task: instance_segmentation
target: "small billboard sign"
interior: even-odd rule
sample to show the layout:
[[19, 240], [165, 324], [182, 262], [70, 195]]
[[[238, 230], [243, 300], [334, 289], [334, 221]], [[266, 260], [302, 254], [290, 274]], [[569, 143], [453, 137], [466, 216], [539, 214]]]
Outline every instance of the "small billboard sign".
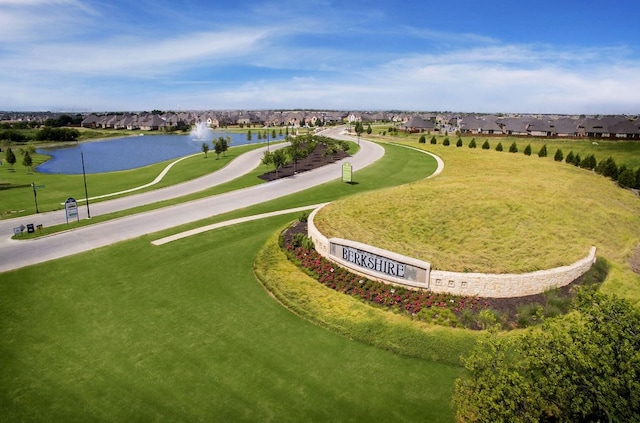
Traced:
[[75, 199], [70, 197], [65, 202], [66, 219], [67, 225], [69, 222], [69, 218], [76, 218], [78, 222], [79, 221], [79, 217], [78, 212], [77, 203]]
[[348, 162], [347, 162], [343, 164], [342, 169], [342, 180], [343, 182], [352, 183], [352, 165]]

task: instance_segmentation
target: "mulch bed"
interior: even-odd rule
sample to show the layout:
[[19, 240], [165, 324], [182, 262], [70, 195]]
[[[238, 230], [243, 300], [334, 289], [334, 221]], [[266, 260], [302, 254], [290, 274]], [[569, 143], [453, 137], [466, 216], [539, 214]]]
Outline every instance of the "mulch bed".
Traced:
[[315, 150], [306, 157], [297, 161], [297, 163], [290, 163], [279, 169], [278, 169], [276, 177], [276, 171], [271, 171], [259, 176], [259, 178], [268, 181], [289, 177], [294, 175], [294, 170], [298, 173], [309, 171], [335, 162], [350, 156], [347, 152], [340, 150], [333, 154], [325, 155], [328, 146], [318, 143]]

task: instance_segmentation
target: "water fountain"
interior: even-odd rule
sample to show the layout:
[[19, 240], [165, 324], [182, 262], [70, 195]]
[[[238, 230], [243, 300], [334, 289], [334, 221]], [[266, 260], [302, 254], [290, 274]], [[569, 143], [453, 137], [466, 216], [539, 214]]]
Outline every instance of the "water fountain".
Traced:
[[207, 142], [212, 140], [213, 136], [213, 130], [207, 126], [206, 122], [197, 122], [190, 132], [190, 136], [192, 140], [197, 141], [205, 141]]

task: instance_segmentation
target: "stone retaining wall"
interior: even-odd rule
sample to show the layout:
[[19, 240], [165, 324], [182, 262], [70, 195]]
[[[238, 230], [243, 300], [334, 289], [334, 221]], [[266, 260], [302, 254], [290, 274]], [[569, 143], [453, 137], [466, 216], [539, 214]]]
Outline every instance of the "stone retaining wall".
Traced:
[[[432, 270], [429, 263], [375, 247], [353, 241], [335, 238], [328, 239], [318, 231], [313, 221], [319, 207], [310, 214], [308, 221], [308, 235], [313, 241], [315, 248], [321, 255], [338, 264], [371, 279], [410, 287], [427, 289], [436, 292], [446, 292], [452, 294], [496, 298], [518, 297], [542, 293], [550, 289], [565, 286], [581, 276], [591, 268], [596, 258], [596, 248], [592, 247], [586, 257], [570, 265], [551, 269], [521, 274], [500, 274], [466, 273]], [[388, 270], [387, 274], [379, 269]]]

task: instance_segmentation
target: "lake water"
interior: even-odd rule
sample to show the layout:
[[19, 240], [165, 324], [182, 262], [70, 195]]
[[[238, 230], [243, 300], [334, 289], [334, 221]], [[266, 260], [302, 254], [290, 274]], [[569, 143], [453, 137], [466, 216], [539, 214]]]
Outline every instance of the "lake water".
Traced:
[[[257, 140], [257, 130], [252, 130], [252, 141], [247, 141], [246, 133], [211, 132], [207, 138], [199, 139], [191, 135], [158, 135], [134, 136], [82, 143], [51, 149], [38, 149], [37, 153], [48, 154], [53, 158], [35, 168], [38, 172], [54, 174], [82, 174], [81, 150], [84, 156], [85, 172], [90, 174], [132, 169], [201, 152], [203, 142], [207, 142], [210, 148], [209, 154], [215, 155], [211, 140], [228, 136], [232, 138], [230, 147], [249, 143], [266, 142], [266, 140]], [[285, 138], [283, 136], [277, 136], [276, 140]]]

